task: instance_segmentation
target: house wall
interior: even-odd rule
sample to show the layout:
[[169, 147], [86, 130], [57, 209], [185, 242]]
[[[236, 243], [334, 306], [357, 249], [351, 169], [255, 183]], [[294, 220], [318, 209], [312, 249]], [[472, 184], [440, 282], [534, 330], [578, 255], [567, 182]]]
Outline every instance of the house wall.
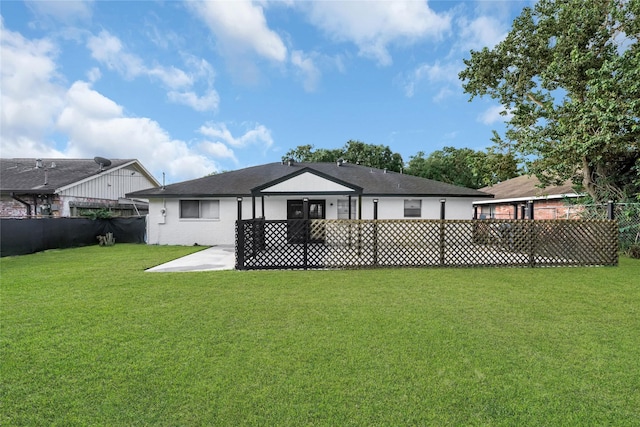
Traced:
[[59, 194], [62, 196], [71, 197], [114, 200], [125, 197], [125, 194], [153, 187], [156, 185], [132, 166], [104, 172], [80, 183], [61, 190]]
[[[36, 197], [31, 195], [21, 195], [20, 198], [31, 205], [31, 209], [32, 217], [51, 216], [57, 217], [61, 215], [61, 210], [62, 202], [57, 195], [52, 195], [40, 197]], [[9, 196], [3, 195], [0, 199], [0, 217], [15, 218], [27, 217], [27, 207], [22, 203], [21, 203]], [[49, 205], [52, 207], [51, 211], [44, 211], [41, 209], [43, 205]]]
[[[237, 198], [232, 198], [216, 198], [220, 203], [220, 219], [181, 219], [179, 211], [179, 199], [150, 199], [147, 226], [148, 244], [195, 245], [235, 245], [235, 222], [237, 218]], [[305, 198], [326, 200], [326, 219], [337, 219], [337, 202], [339, 198], [347, 199], [347, 196], [321, 196], [310, 194], [306, 196], [265, 196], [265, 212], [261, 211], [262, 203], [261, 198], [256, 198], [256, 216], [272, 220], [286, 219], [287, 211], [287, 200]], [[378, 198], [378, 219], [404, 219], [404, 197], [393, 197], [391, 198]], [[446, 219], [472, 219], [472, 198], [453, 198], [446, 201]], [[422, 198], [422, 219], [440, 219], [440, 198]], [[373, 219], [373, 197], [362, 197], [362, 219]], [[252, 198], [244, 197], [242, 204], [243, 219], [252, 218]], [[161, 209], [165, 209], [164, 216]]]
[[[534, 219], [546, 220], [559, 219], [578, 219], [581, 208], [578, 206], [566, 205], [563, 199], [542, 199], [540, 200], [534, 200]], [[505, 204], [486, 204], [478, 205], [478, 211], [480, 218], [493, 219], [514, 219], [514, 208], [512, 203]], [[521, 206], [526, 203], [518, 203], [518, 208], [517, 217], [521, 220]]]

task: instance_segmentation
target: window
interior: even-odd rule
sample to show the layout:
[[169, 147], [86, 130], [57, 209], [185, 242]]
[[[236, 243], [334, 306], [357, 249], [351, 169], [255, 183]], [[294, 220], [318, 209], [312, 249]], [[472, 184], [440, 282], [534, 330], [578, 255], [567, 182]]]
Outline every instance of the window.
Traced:
[[356, 219], [356, 199], [351, 199], [351, 218], [349, 218], [349, 199], [337, 199], [337, 214], [338, 212], [337, 219]]
[[404, 218], [421, 218], [421, 204], [422, 200], [406, 199], [408, 200], [404, 200]]
[[187, 219], [219, 219], [219, 200], [180, 200], [180, 218]]

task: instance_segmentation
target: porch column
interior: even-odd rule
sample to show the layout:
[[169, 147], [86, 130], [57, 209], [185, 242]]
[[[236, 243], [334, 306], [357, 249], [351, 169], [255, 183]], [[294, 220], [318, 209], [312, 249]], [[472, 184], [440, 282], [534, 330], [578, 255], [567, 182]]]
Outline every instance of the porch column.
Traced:
[[445, 211], [446, 199], [440, 199], [440, 219], [443, 220], [445, 219]]
[[373, 199], [373, 219], [376, 220], [378, 219], [378, 199]]
[[252, 195], [252, 219], [255, 219], [256, 217], [256, 200], [255, 195]]
[[243, 198], [241, 197], [237, 197], [237, 218], [238, 220], [242, 220], [242, 204]]

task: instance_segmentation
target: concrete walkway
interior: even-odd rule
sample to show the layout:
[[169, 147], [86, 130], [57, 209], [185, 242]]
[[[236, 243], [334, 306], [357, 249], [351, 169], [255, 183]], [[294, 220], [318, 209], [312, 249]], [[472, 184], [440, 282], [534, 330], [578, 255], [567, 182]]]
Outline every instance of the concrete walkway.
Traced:
[[221, 245], [211, 247], [203, 250], [163, 264], [147, 269], [146, 272], [183, 272], [204, 271], [231, 270], [235, 270], [235, 247], [232, 245]]

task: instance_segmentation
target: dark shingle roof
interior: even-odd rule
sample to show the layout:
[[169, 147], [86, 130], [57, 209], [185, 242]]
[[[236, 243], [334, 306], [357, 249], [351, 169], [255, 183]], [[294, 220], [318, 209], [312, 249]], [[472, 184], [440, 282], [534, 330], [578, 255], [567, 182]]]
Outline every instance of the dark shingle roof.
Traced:
[[495, 199], [536, 198], [536, 197], [557, 196], [571, 194], [577, 193], [573, 188], [573, 183], [569, 180], [558, 186], [548, 186], [544, 188], [540, 188], [540, 181], [535, 176], [523, 175], [491, 186], [485, 187], [479, 190], [494, 195]]
[[233, 171], [168, 185], [164, 188], [154, 188], [131, 193], [126, 196], [147, 198], [160, 197], [204, 197], [249, 196], [253, 190], [268, 183], [280, 181], [288, 176], [306, 171], [332, 177], [336, 180], [362, 189], [362, 194], [366, 196], [440, 196], [485, 198], [491, 195], [479, 191], [414, 176], [392, 172], [386, 172], [382, 170], [348, 163], [343, 163], [340, 167], [335, 163], [296, 163], [290, 166], [282, 163], [272, 163]]
[[[36, 158], [1, 158], [0, 163], [0, 189], [3, 193], [10, 192], [18, 192], [27, 193], [36, 192], [46, 194], [52, 194], [57, 189], [83, 180], [100, 173], [100, 166], [92, 159], [66, 159], [62, 158], [50, 159], [42, 159], [42, 168], [36, 168]], [[135, 161], [134, 159], [111, 159], [111, 165], [102, 167], [104, 172]]]

